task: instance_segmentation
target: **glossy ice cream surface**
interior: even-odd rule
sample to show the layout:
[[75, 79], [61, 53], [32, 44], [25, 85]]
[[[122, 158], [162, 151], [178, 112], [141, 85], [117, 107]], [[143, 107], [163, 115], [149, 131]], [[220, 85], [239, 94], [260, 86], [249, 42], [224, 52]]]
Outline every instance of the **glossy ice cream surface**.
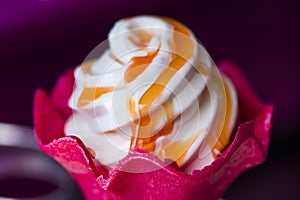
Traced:
[[95, 60], [88, 60], [75, 69], [75, 88], [69, 100], [69, 105], [74, 111], [65, 124], [65, 134], [78, 136], [100, 162], [108, 168], [113, 168], [115, 164], [126, 156], [128, 152], [136, 148], [142, 149], [158, 156], [161, 160], [170, 159], [175, 161], [186, 173], [210, 165], [229, 143], [231, 134], [235, 126], [238, 110], [238, 103], [235, 89], [230, 80], [218, 71], [205, 49], [197, 41], [194, 35], [188, 28], [176, 21], [168, 18], [148, 16], [139, 16], [118, 21], [111, 30], [108, 38], [109, 48]]

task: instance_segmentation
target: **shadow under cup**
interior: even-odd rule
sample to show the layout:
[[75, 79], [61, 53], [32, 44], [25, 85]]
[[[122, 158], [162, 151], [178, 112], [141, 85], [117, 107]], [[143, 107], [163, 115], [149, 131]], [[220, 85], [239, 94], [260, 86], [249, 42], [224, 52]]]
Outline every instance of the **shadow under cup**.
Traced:
[[76, 199], [83, 199], [82, 195], [78, 187], [68, 173], [54, 160], [44, 153], [37, 150], [5, 146], [0, 146], [0, 199], [4, 198], [7, 199]]

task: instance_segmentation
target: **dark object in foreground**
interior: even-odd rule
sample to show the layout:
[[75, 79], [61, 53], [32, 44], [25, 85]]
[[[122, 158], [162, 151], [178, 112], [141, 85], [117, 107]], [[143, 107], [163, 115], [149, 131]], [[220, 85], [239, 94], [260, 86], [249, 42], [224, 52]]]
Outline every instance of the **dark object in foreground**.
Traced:
[[54, 199], [58, 200], [60, 199], [64, 200], [83, 199], [82, 195], [78, 187], [70, 176], [56, 161], [40, 151], [31, 149], [12, 146], [0, 146], [0, 198], [4, 197], [6, 199], [41, 199], [46, 200]]

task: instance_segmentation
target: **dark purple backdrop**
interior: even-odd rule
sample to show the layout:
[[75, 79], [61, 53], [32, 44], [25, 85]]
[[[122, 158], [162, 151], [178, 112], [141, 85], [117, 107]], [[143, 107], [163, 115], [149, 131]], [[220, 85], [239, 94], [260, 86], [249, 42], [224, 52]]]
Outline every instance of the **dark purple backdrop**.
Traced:
[[0, 121], [28, 125], [32, 125], [32, 103], [34, 90], [39, 87], [49, 90], [53, 85], [56, 78], [68, 68], [81, 63], [89, 51], [106, 38], [108, 32], [115, 21], [121, 18], [141, 14], [150, 14], [163, 15], [177, 19], [191, 28], [199, 39], [207, 48], [215, 62], [225, 59], [230, 60], [241, 66], [243, 70], [248, 76], [260, 97], [267, 102], [273, 102], [275, 106], [270, 154], [266, 163], [243, 174], [230, 188], [224, 198], [229, 199], [296, 199], [296, 189], [300, 174], [298, 170], [300, 166], [298, 162], [299, 150], [298, 116], [300, 112], [299, 102], [300, 66], [299, 58], [300, 54], [299, 39], [300, 8], [298, 1], [250, 0], [246, 1], [230, 0], [226, 1], [190, 0], [173, 1], [169, 0], [133, 1], [114, 0], [110, 1], [38, 0], [1, 0], [0, 5], [0, 92]]

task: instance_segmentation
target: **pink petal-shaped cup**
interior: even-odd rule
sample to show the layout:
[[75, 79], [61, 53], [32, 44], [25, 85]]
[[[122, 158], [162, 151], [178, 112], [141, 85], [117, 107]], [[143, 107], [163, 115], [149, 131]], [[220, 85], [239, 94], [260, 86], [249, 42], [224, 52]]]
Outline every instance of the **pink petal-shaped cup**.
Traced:
[[[240, 174], [247, 169], [265, 161], [267, 155], [273, 107], [260, 101], [239, 69], [229, 62], [223, 62], [219, 64], [219, 69], [230, 78], [236, 88], [238, 94], [239, 108], [239, 116], [238, 125], [233, 140], [223, 153], [210, 165], [200, 170], [195, 170], [189, 175], [181, 171], [175, 166], [170, 165], [166, 166], [163, 162], [156, 157], [144, 151], [138, 150], [131, 151], [126, 158], [120, 161], [114, 170], [109, 173], [105, 170], [97, 160], [95, 160], [81, 140], [75, 137], [65, 136], [64, 131], [64, 126], [65, 122], [72, 112], [66, 103], [72, 92], [74, 83], [73, 70], [68, 71], [58, 79], [57, 83], [50, 95], [48, 95], [42, 90], [37, 90], [35, 94], [34, 103], [34, 125], [37, 139], [41, 149], [53, 157], [65, 167], [73, 176], [81, 188], [86, 198], [90, 200], [97, 199], [203, 199], [211, 200], [219, 199], [234, 179]], [[128, 169], [134, 168], [137, 173], [130, 173]], [[157, 170], [149, 170], [155, 167]]]

